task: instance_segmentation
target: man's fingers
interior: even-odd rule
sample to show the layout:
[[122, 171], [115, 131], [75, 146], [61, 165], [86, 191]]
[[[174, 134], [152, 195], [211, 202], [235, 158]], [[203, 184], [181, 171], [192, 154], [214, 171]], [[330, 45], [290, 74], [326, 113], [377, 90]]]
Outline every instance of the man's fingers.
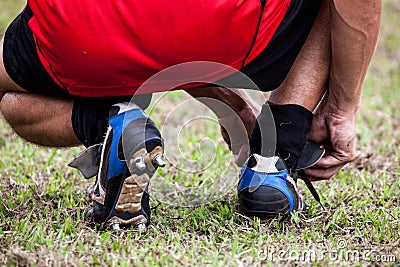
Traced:
[[329, 168], [338, 165], [346, 164], [350, 162], [351, 162], [357, 158], [356, 156], [353, 156], [353, 153], [340, 153], [335, 151], [331, 152], [328, 148], [325, 155], [315, 164], [316, 167], [323, 168]]
[[314, 166], [318, 168], [323, 168], [325, 169], [340, 165], [344, 164], [343, 160], [339, 159], [333, 155], [331, 153], [330, 155], [326, 155], [319, 160]]
[[329, 136], [328, 129], [326, 126], [325, 118], [319, 117], [316, 114], [313, 119], [310, 131], [307, 137], [307, 139], [314, 142], [318, 144], [322, 144], [328, 140], [329, 140]]
[[352, 160], [348, 159], [341, 154], [336, 152], [332, 152], [332, 153], [326, 155], [319, 160], [315, 165], [310, 168], [306, 169], [305, 172], [310, 179], [311, 180], [315, 181], [320, 180], [324, 180], [329, 179], [333, 176], [337, 174], [340, 169], [346, 164]]
[[311, 129], [307, 137], [307, 140], [312, 141], [318, 144], [322, 144], [323, 142], [327, 140], [328, 136], [327, 133], [313, 129]]
[[345, 165], [343, 162], [342, 164], [328, 168], [323, 168], [313, 167], [306, 169], [305, 170], [306, 175], [310, 178], [310, 180], [316, 181], [319, 180], [325, 180], [329, 179], [333, 176], [337, 174], [340, 169]]

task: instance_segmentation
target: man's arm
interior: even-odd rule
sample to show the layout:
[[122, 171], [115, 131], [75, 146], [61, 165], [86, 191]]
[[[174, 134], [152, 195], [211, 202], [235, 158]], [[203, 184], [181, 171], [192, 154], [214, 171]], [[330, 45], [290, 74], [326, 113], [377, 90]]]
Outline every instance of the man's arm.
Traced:
[[325, 98], [316, 112], [309, 138], [324, 146], [327, 152], [325, 156], [313, 167], [306, 171], [309, 176], [315, 179], [327, 179], [334, 175], [347, 163], [355, 159], [355, 133], [354, 120], [360, 104], [361, 93], [368, 67], [375, 49], [379, 32], [382, 0], [361, 1], [349, 0], [332, 0], [330, 7], [331, 39], [331, 48], [332, 56], [329, 85]]
[[221, 127], [221, 133], [224, 140], [228, 145], [234, 156], [235, 163], [240, 167], [248, 157], [249, 153], [249, 137], [256, 121], [256, 117], [260, 112], [260, 107], [245, 91], [241, 90], [218, 87], [210, 87], [208, 88], [198, 88], [186, 89], [185, 91], [212, 110], [217, 117]]
[[382, 4], [381, 0], [364, 1], [334, 0], [331, 5], [330, 11], [331, 17], [331, 32], [332, 54], [331, 76], [329, 95], [328, 100], [337, 105], [338, 109], [345, 112], [356, 112], [360, 104], [360, 97], [368, 67], [375, 49], [379, 32]]

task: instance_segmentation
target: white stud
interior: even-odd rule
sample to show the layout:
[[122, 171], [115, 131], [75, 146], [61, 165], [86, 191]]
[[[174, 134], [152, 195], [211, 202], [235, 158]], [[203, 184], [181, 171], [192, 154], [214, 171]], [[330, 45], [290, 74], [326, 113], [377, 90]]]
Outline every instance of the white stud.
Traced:
[[134, 162], [135, 165], [138, 170], [143, 171], [147, 168], [146, 167], [145, 161], [143, 157], [139, 157], [135, 159]]
[[153, 158], [152, 162], [155, 167], [164, 167], [166, 166], [166, 162], [163, 155], [162, 154], [158, 154]]

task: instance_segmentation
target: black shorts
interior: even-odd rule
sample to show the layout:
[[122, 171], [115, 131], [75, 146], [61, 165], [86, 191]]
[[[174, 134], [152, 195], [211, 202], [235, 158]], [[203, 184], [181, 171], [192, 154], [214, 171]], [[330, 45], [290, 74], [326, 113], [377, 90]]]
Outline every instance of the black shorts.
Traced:
[[3, 55], [3, 63], [8, 74], [13, 81], [21, 87], [30, 92], [45, 95], [63, 97], [69, 97], [68, 92], [59, 86], [46, 71], [41, 62], [38, 55], [33, 35], [28, 25], [28, 21], [33, 15], [31, 10], [28, 5], [14, 20], [9, 26], [4, 36]]
[[260, 90], [265, 91], [271, 91], [277, 88], [283, 82], [286, 77], [308, 36], [321, 7], [322, 0], [292, 0], [289, 8], [283, 20], [267, 46], [256, 58], [241, 70], [245, 74], [255, 83]]
[[[240, 70], [245, 74], [263, 91], [270, 91], [276, 89], [284, 80], [306, 39], [314, 22], [320, 8], [322, 0], [312, 1], [296, 0], [292, 0], [289, 8], [282, 22], [266, 48], [251, 62]], [[45, 95], [64, 98], [74, 98], [69, 93], [58, 85], [47, 72], [43, 66], [36, 51], [36, 47], [32, 32], [28, 25], [28, 21], [33, 15], [28, 5], [23, 12], [11, 23], [4, 36], [3, 62], [6, 70], [11, 79], [21, 87], [30, 92]], [[223, 80], [223, 84], [238, 88], [242, 88], [240, 79], [235, 79], [235, 75]], [[113, 102], [120, 102], [122, 97], [117, 97]]]

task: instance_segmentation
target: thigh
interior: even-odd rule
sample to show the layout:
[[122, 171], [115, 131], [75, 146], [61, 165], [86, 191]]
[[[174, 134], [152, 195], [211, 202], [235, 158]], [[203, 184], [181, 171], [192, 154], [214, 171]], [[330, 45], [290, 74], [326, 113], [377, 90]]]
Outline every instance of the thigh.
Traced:
[[2, 95], [8, 91], [26, 91], [23, 89], [12, 80], [8, 74], [4, 66], [3, 59], [3, 51], [4, 37], [3, 37], [0, 42], [0, 95]]

